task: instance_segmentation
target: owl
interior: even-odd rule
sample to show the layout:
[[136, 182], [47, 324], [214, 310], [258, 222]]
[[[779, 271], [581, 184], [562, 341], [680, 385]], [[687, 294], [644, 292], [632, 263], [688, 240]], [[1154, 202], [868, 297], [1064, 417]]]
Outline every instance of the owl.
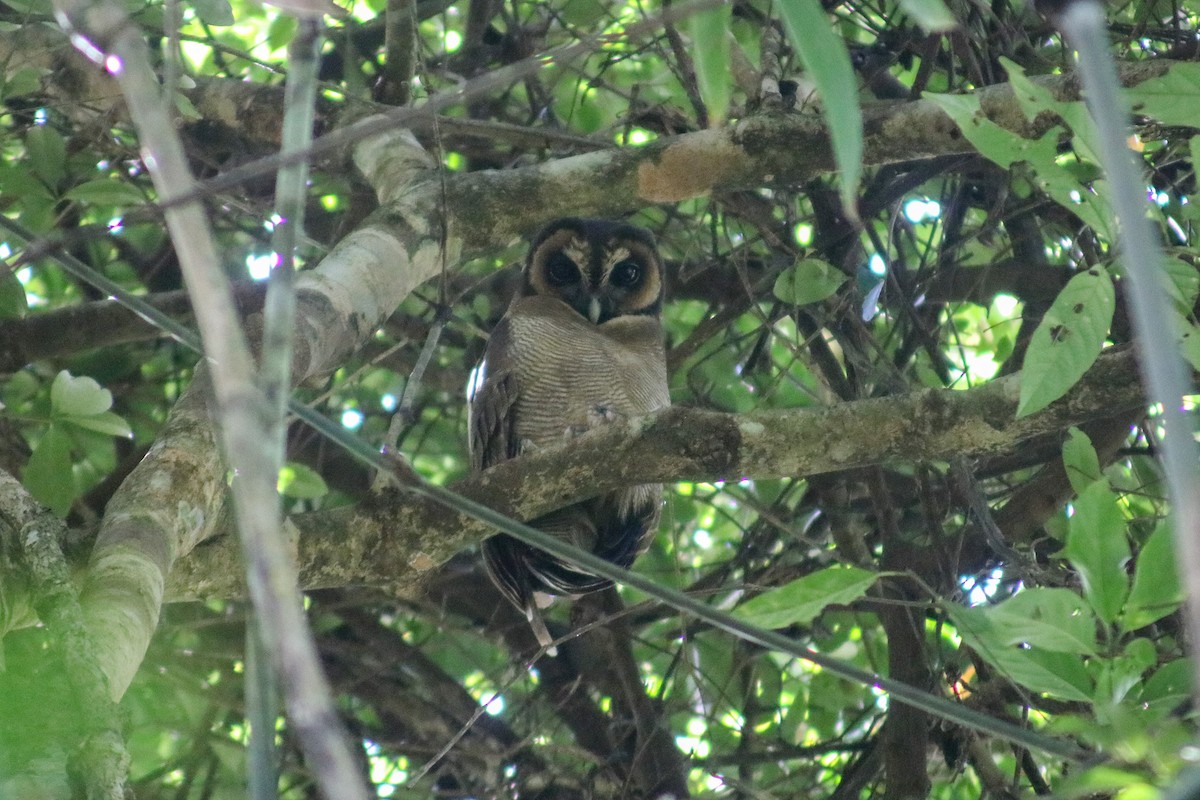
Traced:
[[[480, 470], [534, 449], [558, 443], [607, 420], [647, 414], [669, 405], [664, 338], [660, 317], [663, 294], [662, 264], [651, 232], [628, 224], [597, 219], [565, 218], [550, 223], [533, 239], [522, 273], [521, 289], [491, 335], [483, 359], [474, 377], [469, 416], [469, 445], [474, 469]], [[649, 542], [660, 516], [661, 491], [659, 485], [639, 485], [606, 494], [530, 521], [532, 526], [623, 567], [629, 567]], [[539, 642], [554, 654], [540, 610], [555, 595], [576, 595], [605, 588], [612, 582], [501, 533], [483, 542], [486, 570], [503, 594], [526, 615]]]

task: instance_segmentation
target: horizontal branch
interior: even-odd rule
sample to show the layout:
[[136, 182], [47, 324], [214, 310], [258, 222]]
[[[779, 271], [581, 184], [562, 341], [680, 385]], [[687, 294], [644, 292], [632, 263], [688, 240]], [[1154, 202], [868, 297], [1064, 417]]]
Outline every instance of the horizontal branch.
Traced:
[[[661, 138], [642, 147], [613, 147], [519, 169], [453, 174], [446, 181], [447, 218], [454, 234], [462, 237], [463, 253], [477, 253], [537, 229], [548, 218], [572, 214], [589, 216], [622, 214], [655, 203], [676, 202], [717, 192], [770, 185], [800, 184], [835, 167], [829, 138], [818, 113], [804, 111], [756, 116], [719, 128]], [[873, 166], [975, 152], [952, 120], [932, 101], [917, 101], [867, 103], [864, 107], [864, 165]], [[24, 30], [0, 34], [0, 73], [7, 74], [27, 65], [49, 70], [48, 86], [39, 87], [73, 113], [107, 117], [119, 102], [119, 94], [95, 67], [70, 49], [65, 36], [49, 28], [38, 28], [35, 47]], [[233, 129], [260, 147], [277, 148], [282, 110], [281, 88], [233, 80], [205, 79], [187, 94], [208, 122]], [[324, 105], [318, 119], [318, 129], [335, 132], [338, 141], [357, 138], [400, 127], [420, 129], [434, 117], [420, 108], [396, 109], [355, 101], [344, 106]], [[1059, 122], [1048, 114], [1028, 121], [1009, 84], [998, 84], [975, 90], [983, 117], [1024, 137], [1037, 137]], [[1164, 74], [1174, 62], [1160, 59], [1119, 64], [1120, 79], [1129, 87]], [[1071, 73], [1030, 78], [1062, 103], [1081, 99], [1078, 77]], [[388, 112], [341, 129], [338, 112], [360, 117], [371, 107]], [[511, 138], [513, 131], [494, 131], [496, 138]]]
[[[756, 479], [799, 477], [878, 464], [934, 462], [993, 455], [1090, 420], [1144, 405], [1132, 349], [1103, 355], [1068, 396], [1039, 413], [1020, 419], [1015, 418], [1020, 376], [1008, 377], [965, 391], [927, 389], [905, 395], [852, 402], [827, 408], [768, 411], [739, 415], [676, 407], [642, 418], [619, 421], [590, 432], [561, 447], [543, 450], [499, 465], [455, 484], [455, 492], [523, 521], [589, 496], [638, 483]], [[367, 584], [411, 590], [420, 576], [493, 532], [484, 524], [411, 491], [395, 491], [364, 505], [292, 517], [302, 584], [306, 588]], [[226, 536], [200, 547], [175, 564], [167, 589], [169, 599], [240, 596], [244, 591], [238, 546], [234, 537]]]

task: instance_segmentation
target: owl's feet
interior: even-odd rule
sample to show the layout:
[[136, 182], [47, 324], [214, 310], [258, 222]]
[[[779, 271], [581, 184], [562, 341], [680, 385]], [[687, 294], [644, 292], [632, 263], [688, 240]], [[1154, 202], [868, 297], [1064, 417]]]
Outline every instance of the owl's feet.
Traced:
[[622, 419], [624, 415], [607, 405], [599, 404], [589, 409], [588, 416], [588, 421], [589, 427], [593, 428], [603, 424], [611, 423]]
[[575, 438], [600, 426], [620, 420], [625, 416], [608, 405], [598, 404], [588, 409], [585, 425], [568, 425], [564, 435], [568, 439]]

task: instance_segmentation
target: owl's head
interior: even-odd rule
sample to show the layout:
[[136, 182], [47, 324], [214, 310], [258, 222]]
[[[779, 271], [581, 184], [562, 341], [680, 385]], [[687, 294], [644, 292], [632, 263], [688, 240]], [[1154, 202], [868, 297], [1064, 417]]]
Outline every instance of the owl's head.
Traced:
[[524, 269], [524, 294], [557, 297], [597, 326], [617, 317], [629, 315], [657, 315], [661, 312], [663, 290], [662, 265], [652, 234], [645, 229], [624, 223], [598, 219], [578, 218], [562, 218], [549, 223], [533, 240]]

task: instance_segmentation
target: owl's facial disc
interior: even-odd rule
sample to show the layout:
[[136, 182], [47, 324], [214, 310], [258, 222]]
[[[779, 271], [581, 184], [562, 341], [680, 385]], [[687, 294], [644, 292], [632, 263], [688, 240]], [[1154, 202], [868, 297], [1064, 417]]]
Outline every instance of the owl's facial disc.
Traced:
[[638, 228], [599, 221], [565, 218], [548, 227], [533, 244], [526, 266], [526, 293], [557, 297], [594, 325], [602, 325], [617, 317], [632, 315], [656, 315], [661, 308], [662, 283], [660, 262], [650, 235]]

